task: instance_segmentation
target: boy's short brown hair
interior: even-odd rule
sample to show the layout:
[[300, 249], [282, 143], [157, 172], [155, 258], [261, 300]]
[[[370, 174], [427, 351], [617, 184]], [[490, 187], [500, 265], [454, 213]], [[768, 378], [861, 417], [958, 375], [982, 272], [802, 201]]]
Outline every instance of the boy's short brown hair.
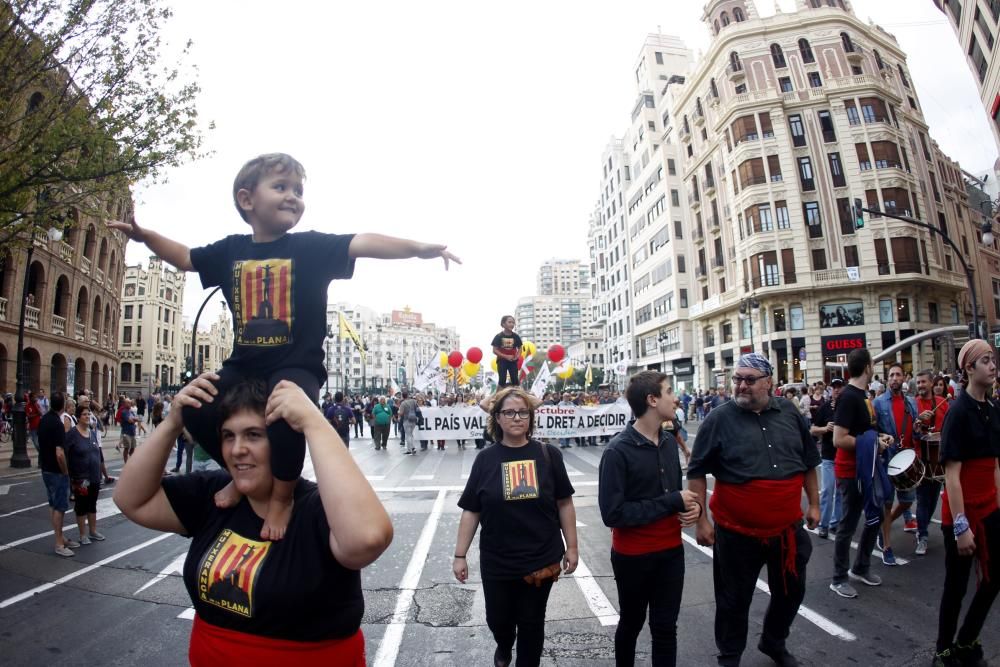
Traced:
[[290, 155], [282, 153], [270, 153], [261, 155], [247, 162], [239, 171], [234, 181], [233, 190], [234, 203], [242, 219], [248, 223], [247, 215], [240, 206], [237, 197], [238, 192], [245, 189], [252, 192], [262, 177], [274, 171], [281, 173], [289, 171], [304, 179], [305, 175], [304, 167]]

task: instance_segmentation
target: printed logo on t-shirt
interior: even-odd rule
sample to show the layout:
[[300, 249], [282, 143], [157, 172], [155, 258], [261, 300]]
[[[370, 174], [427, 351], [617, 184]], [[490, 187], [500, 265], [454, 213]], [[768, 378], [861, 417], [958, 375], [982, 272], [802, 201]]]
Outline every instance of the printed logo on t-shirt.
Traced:
[[868, 398], [864, 398], [869, 413], [870, 423], [871, 427], [875, 427], [877, 423], [877, 419], [875, 410], [872, 401]]
[[536, 465], [535, 460], [522, 460], [502, 463], [502, 471], [504, 498], [506, 501], [534, 499], [539, 497], [537, 482]]
[[515, 339], [512, 337], [501, 337], [501, 343], [500, 348], [506, 350], [512, 350], [515, 346]]
[[203, 557], [198, 572], [198, 594], [200, 600], [241, 616], [252, 618], [254, 610], [254, 587], [261, 568], [271, 546], [271, 542], [261, 542], [248, 539], [228, 529], [224, 529]]
[[292, 305], [293, 261], [289, 259], [269, 259], [265, 260], [244, 260], [233, 262], [233, 302], [235, 334], [236, 343], [241, 345], [268, 347], [284, 345], [292, 343], [291, 331], [293, 318]]

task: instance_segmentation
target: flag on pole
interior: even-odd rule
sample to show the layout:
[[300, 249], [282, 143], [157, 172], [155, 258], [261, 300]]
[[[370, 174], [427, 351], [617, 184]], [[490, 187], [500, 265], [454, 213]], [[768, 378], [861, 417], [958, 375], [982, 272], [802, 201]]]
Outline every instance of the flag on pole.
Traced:
[[360, 336], [348, 320], [344, 316], [343, 312], [339, 312], [339, 335], [340, 339], [350, 338], [353, 342], [360, 354], [362, 360], [362, 364], [366, 364], [366, 350], [363, 344]]
[[591, 364], [588, 363], [585, 373], [585, 389], [589, 388], [593, 381], [593, 377]]
[[539, 399], [543, 397], [548, 386], [551, 376], [551, 370], [548, 363], [543, 362], [533, 382], [530, 393]]

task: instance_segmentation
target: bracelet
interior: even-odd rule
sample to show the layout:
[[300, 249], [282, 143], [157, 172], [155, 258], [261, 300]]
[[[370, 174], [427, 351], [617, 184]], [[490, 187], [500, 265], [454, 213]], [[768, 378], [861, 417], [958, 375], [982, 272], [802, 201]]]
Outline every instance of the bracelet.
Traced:
[[467, 557], [455, 554], [454, 557], [454, 558], [459, 559], [464, 559]]
[[959, 513], [954, 519], [953, 531], [955, 537], [958, 537], [966, 532], [971, 528], [968, 520], [964, 513]]

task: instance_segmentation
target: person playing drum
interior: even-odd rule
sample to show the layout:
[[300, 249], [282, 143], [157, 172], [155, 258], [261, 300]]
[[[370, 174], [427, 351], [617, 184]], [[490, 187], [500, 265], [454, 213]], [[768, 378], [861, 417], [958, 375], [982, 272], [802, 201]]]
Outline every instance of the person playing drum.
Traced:
[[[922, 370], [916, 374], [916, 401], [918, 414], [917, 429], [925, 440], [928, 455], [921, 454], [932, 464], [939, 467], [937, 451], [941, 442], [931, 443], [928, 436], [939, 435], [949, 409], [949, 402], [946, 397], [933, 395], [932, 388], [935, 379], [931, 370]], [[916, 510], [917, 532], [915, 554], [921, 556], [926, 554], [928, 546], [928, 529], [930, 521], [936, 509], [942, 486], [934, 470], [930, 470], [916, 490], [917, 506]], [[929, 452], [932, 447], [935, 455], [930, 456]]]

